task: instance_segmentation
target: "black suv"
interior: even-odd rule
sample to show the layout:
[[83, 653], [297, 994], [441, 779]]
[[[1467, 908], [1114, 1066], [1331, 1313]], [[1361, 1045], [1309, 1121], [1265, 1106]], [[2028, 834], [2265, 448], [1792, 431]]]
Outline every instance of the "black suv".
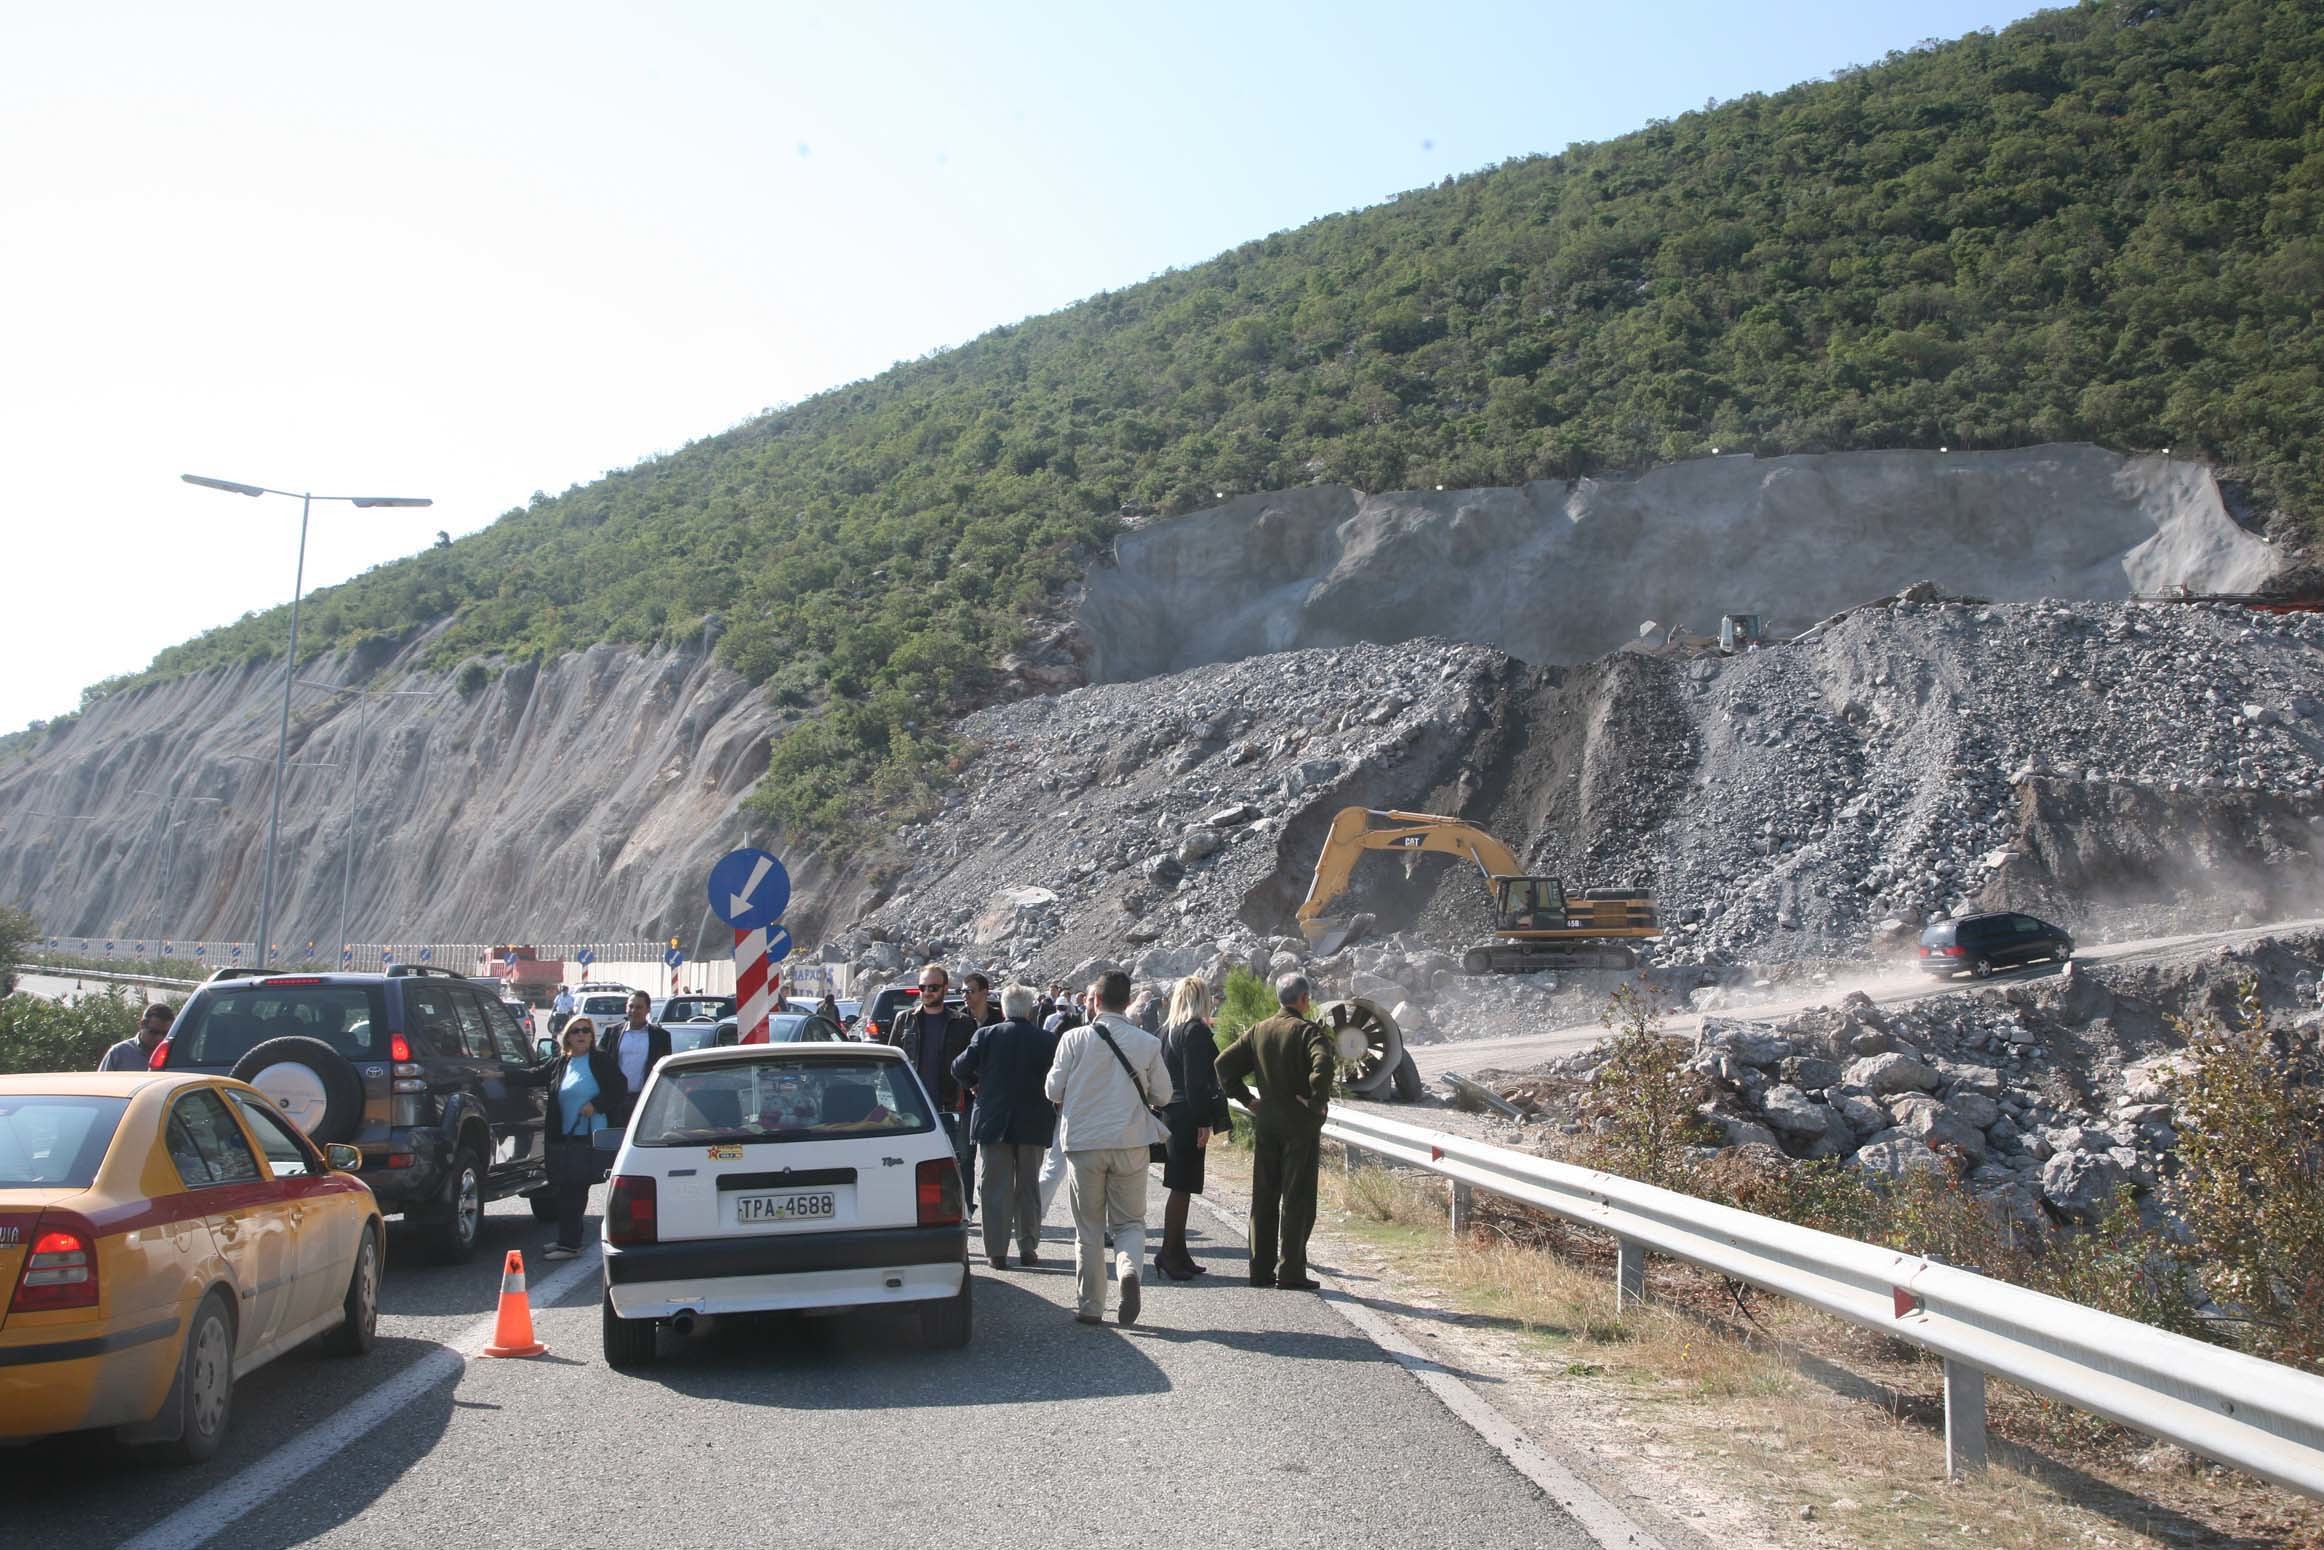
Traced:
[[1999, 969], [2018, 966], [2046, 958], [2062, 963], [2071, 957], [2075, 946], [2066, 930], [2028, 915], [2009, 913], [1988, 913], [1937, 922], [1925, 931], [1919, 944], [1918, 965], [1924, 972], [1946, 978], [1964, 970], [1982, 980]]
[[431, 1259], [458, 1264], [473, 1255], [487, 1201], [531, 1191], [535, 1217], [552, 1217], [543, 1150], [545, 1088], [528, 1080], [537, 1054], [509, 1006], [446, 969], [398, 964], [385, 974], [220, 970], [191, 994], [152, 1061], [153, 1069], [229, 1075], [260, 1089], [317, 1144], [351, 1143], [363, 1153], [360, 1174], [386, 1211], [419, 1226]]

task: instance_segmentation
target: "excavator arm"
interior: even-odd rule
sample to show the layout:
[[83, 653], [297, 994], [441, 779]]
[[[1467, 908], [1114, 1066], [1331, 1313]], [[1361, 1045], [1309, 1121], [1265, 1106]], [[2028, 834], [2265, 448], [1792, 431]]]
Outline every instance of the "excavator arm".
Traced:
[[1487, 833], [1459, 819], [1440, 815], [1349, 807], [1337, 813], [1317, 862], [1309, 893], [1296, 913], [1300, 929], [1313, 947], [1332, 930], [1323, 913], [1346, 890], [1357, 862], [1369, 851], [1391, 850], [1449, 854], [1468, 858], [1477, 868], [1483, 884], [1490, 894], [1493, 878], [1519, 874], [1519, 863], [1505, 845]]

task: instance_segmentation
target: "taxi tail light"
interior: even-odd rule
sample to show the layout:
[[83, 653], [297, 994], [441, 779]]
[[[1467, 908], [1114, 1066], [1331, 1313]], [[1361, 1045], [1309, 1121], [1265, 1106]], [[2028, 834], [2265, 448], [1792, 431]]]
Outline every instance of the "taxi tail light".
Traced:
[[166, 1036], [157, 1043], [148, 1060], [148, 1070], [159, 1071], [166, 1069], [173, 1040]]
[[656, 1181], [652, 1176], [617, 1175], [613, 1177], [604, 1219], [608, 1242], [617, 1245], [653, 1244], [658, 1241], [658, 1198]]
[[31, 1231], [31, 1248], [22, 1267], [10, 1307], [11, 1313], [97, 1307], [99, 1300], [98, 1271], [95, 1234], [88, 1223], [75, 1215], [52, 1210], [44, 1212]]
[[952, 1157], [921, 1161], [916, 1170], [918, 1224], [923, 1227], [953, 1225], [964, 1219], [962, 1183], [958, 1164]]

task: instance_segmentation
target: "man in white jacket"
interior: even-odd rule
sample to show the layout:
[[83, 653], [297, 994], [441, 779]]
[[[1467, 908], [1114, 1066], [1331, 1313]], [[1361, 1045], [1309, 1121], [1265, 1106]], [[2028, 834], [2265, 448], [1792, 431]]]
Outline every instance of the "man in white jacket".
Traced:
[[1119, 1288], [1119, 1323], [1131, 1326], [1138, 1316], [1150, 1145], [1164, 1133], [1153, 1112], [1175, 1098], [1159, 1040], [1125, 1017], [1132, 987], [1127, 973], [1113, 971], [1101, 976], [1096, 987], [1100, 1011], [1095, 1021], [1067, 1031], [1059, 1043], [1044, 1089], [1063, 1117], [1060, 1137], [1070, 1176], [1072, 1210], [1077, 1232], [1078, 1322], [1100, 1325], [1106, 1309], [1104, 1235], [1112, 1234]]

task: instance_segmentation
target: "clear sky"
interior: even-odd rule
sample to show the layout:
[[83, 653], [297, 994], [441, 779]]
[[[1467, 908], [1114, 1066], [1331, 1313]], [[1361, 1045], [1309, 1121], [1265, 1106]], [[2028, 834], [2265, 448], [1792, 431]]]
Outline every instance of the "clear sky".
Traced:
[[84, 684], [144, 666], [158, 649], [289, 594], [298, 509], [182, 485], [181, 471], [316, 492], [433, 496], [430, 512], [317, 511], [306, 572], [310, 588], [487, 522], [510, 507], [990, 328], [1462, 170], [1625, 132], [1645, 122], [2032, 13], [2026, 0], [1663, 0], [1400, 4], [613, 4], [114, 4], [0, 9], [0, 531], [14, 595], [0, 622], [0, 731], [74, 707]]

